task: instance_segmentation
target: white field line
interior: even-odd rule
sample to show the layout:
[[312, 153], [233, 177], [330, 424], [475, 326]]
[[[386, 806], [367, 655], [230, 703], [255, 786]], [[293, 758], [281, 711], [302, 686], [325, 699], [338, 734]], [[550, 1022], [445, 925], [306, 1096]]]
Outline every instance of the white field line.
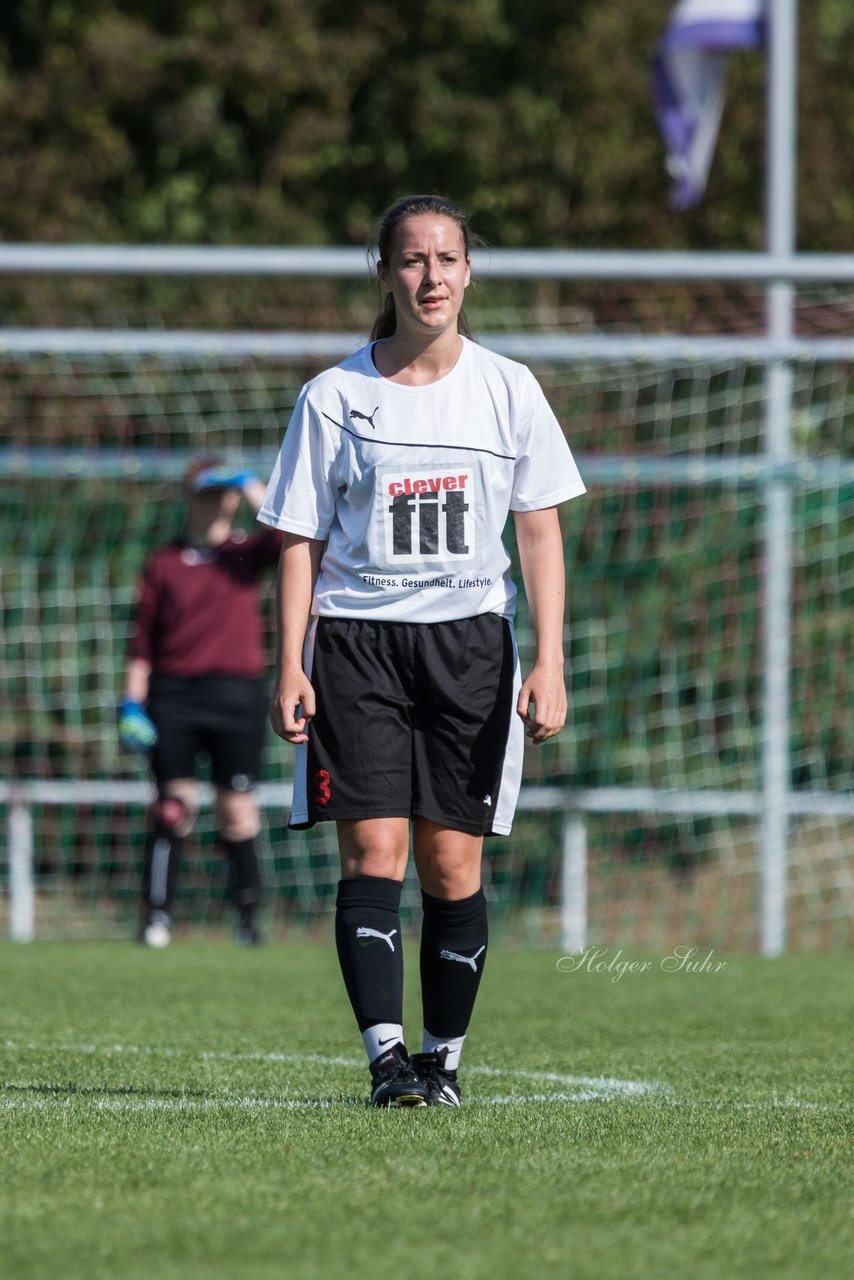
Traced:
[[[366, 1068], [365, 1059], [361, 1058], [303, 1053], [256, 1052], [252, 1053], [194, 1050], [115, 1044], [100, 1045], [90, 1044], [39, 1044], [5, 1041], [2, 1047], [14, 1052], [54, 1052], [107, 1057], [120, 1054], [145, 1055], [175, 1058], [189, 1057], [207, 1061], [259, 1062], [321, 1065], [333, 1067]], [[626, 1081], [604, 1077], [579, 1076], [512, 1068], [501, 1068], [475, 1065], [466, 1067], [466, 1074], [505, 1079], [518, 1079], [543, 1084], [555, 1084], [582, 1089], [592, 1097], [633, 1096], [661, 1092], [664, 1086], [646, 1081]]]
[[[542, 1085], [564, 1086], [531, 1094], [503, 1093], [480, 1095], [466, 1094], [466, 1102], [480, 1105], [509, 1106], [551, 1103], [580, 1103], [621, 1099], [653, 1098], [671, 1105], [717, 1109], [772, 1110], [849, 1111], [847, 1107], [779, 1097], [756, 1102], [678, 1098], [663, 1083], [575, 1075], [515, 1068], [468, 1065], [464, 1074], [508, 1081], [521, 1080]], [[128, 1099], [80, 1095], [62, 1096], [65, 1086], [32, 1080], [6, 1080], [5, 1087], [12, 1090], [56, 1089], [53, 1097], [12, 1097], [0, 1100], [0, 1111], [24, 1110], [88, 1105], [96, 1110], [113, 1112], [250, 1110], [248, 1111], [326, 1109], [342, 1106], [364, 1106], [362, 1098], [315, 1099], [222, 1094], [206, 1098], [179, 1097]], [[5, 1040], [0, 1047], [9, 1052], [61, 1053], [108, 1058], [122, 1054], [174, 1058], [193, 1058], [205, 1061], [261, 1062], [365, 1069], [364, 1058], [302, 1053], [258, 1052], [232, 1052], [118, 1044], [39, 1044]]]

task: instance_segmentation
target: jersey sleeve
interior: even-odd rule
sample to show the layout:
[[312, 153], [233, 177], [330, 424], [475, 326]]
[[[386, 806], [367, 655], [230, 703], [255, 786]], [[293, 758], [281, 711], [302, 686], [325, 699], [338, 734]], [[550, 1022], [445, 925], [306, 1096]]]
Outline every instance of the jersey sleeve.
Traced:
[[335, 447], [323, 418], [311, 401], [309, 383], [301, 392], [288, 425], [257, 519], [277, 529], [316, 539], [326, 539], [333, 522], [338, 488], [335, 476]]
[[586, 489], [561, 428], [538, 382], [531, 373], [526, 380], [522, 399], [510, 509], [514, 511], [538, 510], [554, 506], [584, 493]]
[[151, 662], [153, 658], [154, 644], [154, 634], [158, 612], [159, 594], [156, 571], [156, 561], [150, 561], [145, 567], [137, 585], [136, 594], [132, 610], [126, 649], [127, 660], [142, 659]]

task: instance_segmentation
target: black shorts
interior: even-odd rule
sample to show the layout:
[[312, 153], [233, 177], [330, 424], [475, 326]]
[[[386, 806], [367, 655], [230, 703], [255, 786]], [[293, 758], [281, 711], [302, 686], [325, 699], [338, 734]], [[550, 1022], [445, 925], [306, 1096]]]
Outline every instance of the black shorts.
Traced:
[[206, 754], [210, 758], [213, 783], [219, 787], [240, 792], [252, 791], [258, 784], [266, 729], [269, 700], [263, 679], [240, 677], [192, 677], [154, 676], [151, 682], [147, 710], [158, 731], [158, 740], [152, 752], [152, 767], [159, 790], [169, 781], [196, 776], [199, 754]]
[[466, 619], [432, 624], [370, 621], [321, 617], [315, 621], [307, 642], [306, 669], [316, 693], [317, 711], [310, 724], [308, 745], [298, 749], [291, 827], [302, 828], [324, 820], [422, 816], [450, 828], [477, 835], [509, 832], [519, 788], [524, 727], [514, 709], [519, 682], [516, 646], [510, 621], [492, 613]]

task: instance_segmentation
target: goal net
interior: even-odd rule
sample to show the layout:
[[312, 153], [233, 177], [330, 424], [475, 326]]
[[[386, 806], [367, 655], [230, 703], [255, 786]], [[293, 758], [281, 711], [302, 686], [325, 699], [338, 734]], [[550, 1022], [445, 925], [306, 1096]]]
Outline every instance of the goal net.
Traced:
[[[764, 504], [771, 479], [763, 463], [763, 369], [741, 361], [658, 363], [633, 361], [531, 362], [572, 444], [590, 493], [562, 511], [568, 573], [567, 643], [570, 722], [559, 738], [527, 753], [523, 797], [512, 838], [487, 840], [486, 877], [496, 928], [517, 941], [559, 944], [566, 910], [567, 813], [582, 815], [586, 839], [581, 880], [589, 941], [611, 947], [657, 948], [679, 944], [743, 951], [756, 949], [763, 672]], [[115, 725], [127, 624], [137, 576], [148, 552], [180, 530], [180, 477], [191, 456], [213, 452], [268, 473], [301, 383], [331, 361], [223, 355], [127, 355], [103, 351], [89, 356], [0, 354], [0, 521], [2, 617], [0, 759], [2, 836], [0, 929], [8, 930], [13, 872], [7, 832], [31, 839], [37, 935], [129, 937], [136, 917], [149, 789], [146, 766], [119, 750]], [[854, 900], [852, 777], [854, 658], [849, 618], [854, 596], [854, 389], [848, 364], [801, 364], [795, 366], [795, 466], [785, 478], [791, 497], [791, 815], [786, 913], [792, 949], [851, 945]], [[287, 833], [289, 751], [270, 733], [264, 767], [262, 852], [268, 924], [274, 934], [291, 925], [325, 927], [339, 873], [331, 829]], [[225, 865], [217, 852], [210, 808], [205, 806], [189, 846], [175, 904], [178, 927], [188, 931], [224, 926]], [[532, 632], [524, 604], [517, 623], [523, 663], [532, 659]], [[265, 593], [268, 644], [272, 641], [271, 587]], [[417, 912], [417, 894], [408, 882], [404, 909]], [[503, 322], [521, 327], [515, 310]]]

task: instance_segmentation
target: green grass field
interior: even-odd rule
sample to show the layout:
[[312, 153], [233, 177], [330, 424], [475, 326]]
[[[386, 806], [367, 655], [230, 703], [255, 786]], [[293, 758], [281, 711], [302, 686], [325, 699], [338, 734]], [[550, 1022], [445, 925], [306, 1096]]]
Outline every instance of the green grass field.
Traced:
[[[331, 947], [295, 943], [245, 951], [224, 942], [178, 941], [165, 953], [114, 943], [0, 944], [0, 1053], [2, 1057], [0, 1272], [10, 1280], [58, 1276], [65, 1280], [326, 1277], [342, 1274], [483, 1280], [549, 1275], [614, 1280], [844, 1277], [852, 1274], [852, 987], [849, 957], [809, 955], [771, 961], [726, 957], [722, 972], [664, 972], [657, 956], [643, 973], [559, 972], [556, 952], [492, 952], [463, 1063], [464, 1109], [380, 1112], [365, 1108], [367, 1074]], [[413, 983], [407, 1025], [420, 1026]]]

